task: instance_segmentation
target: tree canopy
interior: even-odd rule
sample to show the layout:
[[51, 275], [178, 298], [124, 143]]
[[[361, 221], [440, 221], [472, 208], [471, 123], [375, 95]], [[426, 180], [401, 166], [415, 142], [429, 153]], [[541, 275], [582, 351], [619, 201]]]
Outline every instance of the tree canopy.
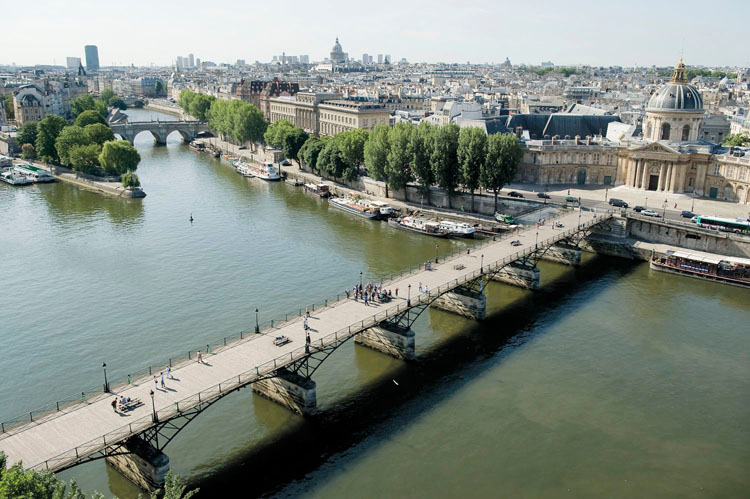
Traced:
[[6, 113], [6, 117], [11, 120], [15, 118], [14, 110], [13, 95], [6, 95], [0, 103], [4, 106]]
[[289, 120], [280, 120], [268, 125], [263, 137], [265, 143], [273, 147], [280, 148], [283, 146], [283, 142], [285, 135], [291, 132], [295, 127]]
[[517, 137], [512, 134], [494, 134], [489, 136], [487, 143], [487, 154], [484, 165], [480, 173], [480, 182], [483, 187], [489, 191], [494, 192], [495, 198], [495, 210], [497, 210], [497, 197], [498, 193], [506, 183], [510, 182], [515, 176], [523, 157], [523, 151]]
[[430, 162], [437, 184], [448, 192], [449, 207], [451, 207], [451, 199], [460, 181], [460, 171], [458, 165], [457, 154], [459, 131], [459, 127], [451, 123], [435, 129], [431, 136], [431, 147]]
[[390, 150], [389, 135], [389, 127], [386, 125], [376, 125], [373, 129], [363, 149], [364, 160], [367, 172], [370, 177], [376, 180], [382, 181], [386, 181], [386, 173], [387, 157]]
[[98, 123], [94, 123], [85, 126], [83, 129], [86, 136], [90, 142], [102, 145], [108, 141], [115, 140], [114, 134], [111, 128], [104, 124]]
[[79, 115], [85, 111], [90, 110], [96, 110], [96, 106], [94, 98], [89, 94], [85, 94], [71, 100], [71, 109], [75, 117]]
[[486, 159], [487, 149], [487, 136], [484, 130], [476, 127], [467, 127], [460, 130], [457, 154], [458, 163], [461, 170], [461, 177], [463, 185], [471, 192], [472, 208], [472, 212], [474, 209], [474, 192], [479, 186], [480, 171], [483, 166]]
[[25, 122], [19, 129], [16, 139], [19, 144], [35, 144], [38, 132], [38, 122]]
[[67, 166], [71, 165], [69, 153], [72, 146], [83, 146], [88, 145], [90, 141], [82, 127], [76, 126], [66, 126], [58, 136], [55, 142], [55, 146], [60, 163]]
[[83, 173], [95, 175], [99, 173], [99, 156], [102, 150], [102, 146], [96, 143], [91, 143], [86, 145], [75, 145], [71, 147], [68, 152], [69, 160], [70, 164], [74, 170], [79, 171]]
[[52, 114], [48, 114], [38, 123], [38, 132], [35, 145], [37, 153], [41, 160], [47, 163], [55, 163], [59, 161], [58, 153], [55, 146], [55, 142], [58, 136], [67, 125], [67, 123], [62, 117]]
[[291, 160], [295, 160], [299, 162], [299, 151], [307, 140], [309, 136], [302, 128], [296, 127], [284, 136], [282, 143], [282, 149], [285, 157]]
[[393, 190], [397, 190], [404, 189], [413, 177], [411, 170], [411, 159], [408, 148], [410, 142], [411, 136], [414, 132], [414, 127], [406, 123], [398, 123], [388, 131], [388, 138], [389, 148], [387, 152], [385, 170], [385, 181], [388, 187]]
[[140, 161], [140, 156], [137, 150], [130, 144], [126, 141], [109, 141], [104, 144], [102, 151], [99, 157], [99, 162], [104, 169], [106, 173], [111, 174], [121, 175], [129, 171], [135, 171]]
[[434, 174], [429, 161], [431, 141], [431, 134], [434, 128], [427, 122], [422, 122], [414, 131], [411, 136], [408, 147], [411, 162], [410, 164], [412, 173], [420, 185], [423, 194], [426, 195], [429, 203], [430, 187], [434, 182]]
[[87, 110], [82, 112], [76, 117], [75, 121], [75, 125], [82, 128], [88, 125], [96, 123], [106, 124], [106, 120], [98, 111], [94, 110]]
[[744, 146], [750, 143], [750, 137], [748, 134], [739, 133], [735, 134], [730, 134], [726, 136], [723, 142], [723, 145], [734, 146]]
[[317, 161], [320, 153], [324, 147], [328, 137], [313, 137], [308, 138], [298, 153], [299, 159], [308, 167], [313, 171], [318, 170]]

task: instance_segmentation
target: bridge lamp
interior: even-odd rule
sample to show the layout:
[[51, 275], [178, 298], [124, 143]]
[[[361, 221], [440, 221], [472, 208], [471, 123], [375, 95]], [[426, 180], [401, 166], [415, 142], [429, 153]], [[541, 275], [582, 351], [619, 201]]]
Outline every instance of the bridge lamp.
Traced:
[[538, 234], [539, 236], [538, 230], [536, 233], [535, 248], [538, 249]]
[[360, 272], [360, 288], [362, 288], [362, 283], [363, 285], [362, 280], [363, 273], [361, 270]]
[[436, 242], [435, 247], [435, 262], [437, 265], [438, 261], [438, 245]]
[[102, 366], [104, 374], [104, 390], [105, 394], [110, 392], [110, 388], [108, 383], [106, 371], [107, 367], [106, 363], [103, 363]]
[[407, 306], [411, 307], [410, 306], [410, 294], [411, 284], [409, 284], [408, 287], [408, 291]]
[[154, 423], [158, 423], [158, 417], [156, 412], [155, 405], [154, 397], [155, 395], [153, 390], [154, 389], [150, 390], [150, 395], [152, 402], [152, 422]]
[[482, 253], [481, 256], [480, 272], [483, 272], [483, 259], [484, 255]]
[[257, 307], [255, 310], [255, 316], [256, 320], [255, 331], [256, 334], [259, 333], [259, 328], [258, 315], [259, 311]]

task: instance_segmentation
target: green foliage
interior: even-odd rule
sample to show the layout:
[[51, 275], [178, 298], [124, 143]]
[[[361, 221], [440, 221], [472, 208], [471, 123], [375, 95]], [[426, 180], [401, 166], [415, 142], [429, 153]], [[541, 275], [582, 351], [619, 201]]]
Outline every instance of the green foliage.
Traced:
[[55, 141], [63, 129], [67, 126], [67, 122], [62, 117], [52, 114], [48, 114], [38, 123], [38, 132], [35, 145], [37, 153], [41, 160], [47, 163], [58, 162], [59, 158], [55, 145]]
[[100, 99], [108, 106], [109, 106], [111, 102], [116, 96], [115, 92], [113, 90], [109, 89], [105, 89], [100, 92], [99, 100]]
[[[209, 128], [216, 133], [237, 143], [244, 143], [248, 141], [257, 142], [261, 141], [267, 125], [260, 110], [250, 103], [239, 100], [229, 101], [218, 99], [213, 101], [207, 114]], [[183, 91], [180, 97], [181, 104], [186, 101], [188, 106], [198, 94], [193, 93], [187, 94]]]
[[301, 148], [305, 143], [309, 137], [307, 133], [301, 128], [295, 127], [292, 131], [286, 134], [282, 142], [282, 148], [285, 157], [291, 160], [297, 160], [299, 163], [299, 152]]
[[13, 99], [13, 95], [8, 95], [4, 97], [2, 102], [4, 106], [6, 113], [6, 117], [10, 120], [15, 119]]
[[100, 115], [106, 119], [108, 115], [108, 110], [107, 103], [101, 99], [97, 99], [95, 102], [95, 109]]
[[434, 176], [429, 159], [429, 149], [431, 142], [431, 135], [434, 129], [428, 122], [422, 122], [411, 135], [408, 148], [411, 159], [411, 169], [412, 173], [420, 185], [423, 193], [427, 196], [429, 203], [430, 187], [434, 182]]
[[215, 97], [202, 94], [195, 94], [190, 101], [188, 113], [197, 119], [202, 121], [206, 119], [210, 108], [215, 98]]
[[121, 175], [121, 179], [123, 187], [128, 188], [136, 188], [141, 186], [140, 181], [138, 177], [135, 173], [129, 171]]
[[376, 125], [373, 129], [367, 142], [365, 143], [363, 152], [364, 160], [368, 175], [375, 180], [386, 181], [386, 167], [388, 154], [390, 150], [389, 135], [389, 127], [386, 125]]
[[33, 144], [29, 143], [24, 143], [22, 146], [22, 153], [21, 155], [23, 159], [28, 160], [33, 160], [37, 158], [36, 150]]
[[163, 82], [159, 80], [157, 80], [155, 84], [155, 91], [156, 95], [164, 95], [166, 94], [165, 89], [166, 91], [166, 88]]
[[279, 120], [269, 125], [264, 134], [264, 142], [273, 147], [280, 148], [283, 146], [283, 142], [285, 135], [291, 132], [295, 127], [289, 120]]
[[750, 137], [746, 134], [740, 133], [735, 134], [730, 134], [726, 136], [723, 142], [723, 145], [734, 146], [744, 146], [750, 143]]
[[38, 133], [38, 122], [25, 122], [20, 128], [17, 135], [16, 139], [19, 144], [35, 144]]
[[457, 154], [459, 131], [459, 127], [452, 123], [438, 128], [432, 133], [432, 137], [430, 151], [430, 164], [438, 184], [448, 192], [449, 207], [451, 207], [451, 198], [459, 183], [460, 177], [460, 170], [458, 166]]
[[119, 108], [117, 109], [123, 110], [127, 109], [127, 106], [123, 100], [123, 99], [118, 96], [115, 96], [109, 103], [109, 105], [114, 108]]
[[474, 208], [473, 203], [473, 198], [474, 192], [479, 186], [480, 171], [484, 164], [487, 152], [487, 136], [483, 129], [472, 127], [467, 127], [460, 130], [457, 154], [458, 161], [461, 172], [462, 182], [470, 191], [472, 195], [472, 212]]
[[75, 125], [82, 128], [88, 125], [96, 123], [106, 124], [106, 120], [98, 111], [94, 110], [86, 110], [79, 114], [75, 120]]
[[120, 175], [130, 171], [135, 171], [140, 161], [140, 156], [137, 150], [130, 144], [126, 141], [109, 141], [104, 144], [102, 151], [99, 157], [99, 161], [106, 173]]
[[578, 72], [575, 68], [569, 67], [542, 67], [544, 68], [532, 69], [528, 69], [528, 71], [535, 73], [540, 76], [546, 75], [552, 72], [562, 74], [567, 77], [573, 74], [577, 74]]
[[317, 165], [319, 155], [328, 139], [327, 137], [309, 137], [298, 153], [299, 159], [313, 171], [315, 171], [319, 169]]
[[388, 133], [389, 148], [385, 168], [386, 183], [391, 189], [396, 190], [404, 189], [408, 183], [413, 177], [410, 167], [411, 159], [408, 148], [410, 142], [411, 136], [415, 131], [412, 125], [405, 123], [397, 123]]
[[71, 108], [74, 116], [78, 116], [85, 111], [90, 110], [96, 110], [96, 106], [94, 98], [89, 94], [85, 94], [76, 98], [71, 101]]
[[99, 166], [99, 156], [102, 150], [102, 146], [96, 143], [92, 143], [87, 145], [75, 145], [70, 148], [68, 153], [70, 164], [74, 170], [88, 174], [97, 175], [101, 173]]
[[187, 113], [190, 114], [190, 106], [192, 101], [195, 96], [200, 95], [196, 93], [189, 90], [182, 90], [179, 97], [178, 102], [179, 106]]
[[94, 123], [85, 126], [83, 129], [86, 136], [89, 140], [89, 142], [101, 145], [108, 141], [115, 140], [114, 134], [111, 128], [104, 124], [98, 123]]
[[512, 180], [515, 176], [523, 158], [523, 151], [517, 137], [512, 134], [494, 134], [489, 136], [487, 143], [487, 154], [485, 162], [480, 174], [480, 183], [486, 189], [495, 193], [495, 209], [497, 209], [497, 195], [504, 185]]
[[88, 145], [90, 141], [81, 127], [77, 126], [66, 126], [60, 133], [55, 142], [55, 146], [60, 163], [67, 166], [71, 166], [69, 152], [73, 146], [81, 146]]
[[342, 132], [336, 135], [336, 139], [338, 142], [338, 146], [343, 156], [344, 161], [349, 165], [358, 169], [364, 162], [364, 147], [369, 137], [369, 131], [361, 129], [355, 129]]
[[[165, 487], [164, 487], [162, 499], [189, 499], [198, 493], [199, 489], [192, 490], [186, 493], [187, 486], [181, 478], [170, 470], [165, 477]], [[151, 494], [151, 499], [157, 499], [162, 491], [159, 490]]]

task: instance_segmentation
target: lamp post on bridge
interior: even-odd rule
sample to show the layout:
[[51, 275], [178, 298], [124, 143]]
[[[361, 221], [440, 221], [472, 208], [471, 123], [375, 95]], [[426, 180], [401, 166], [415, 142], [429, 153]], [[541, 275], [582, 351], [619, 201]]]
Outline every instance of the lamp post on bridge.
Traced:
[[257, 307], [255, 310], [256, 321], [255, 330], [256, 335], [258, 332], [259, 334], [259, 330], [258, 313], [259, 311]]
[[106, 371], [107, 367], [106, 363], [103, 363], [102, 366], [104, 374], [104, 392], [109, 394], [110, 390], [109, 383], [108, 383]]
[[360, 271], [360, 284], [359, 282], [360, 286], [360, 289], [362, 289], [362, 283], [363, 285], [362, 279], [363, 273], [364, 272]]
[[484, 255], [482, 254], [481, 253], [480, 268], [480, 272], [483, 272], [483, 259]]
[[158, 423], [158, 417], [155, 408], [155, 404], [154, 397], [155, 395], [153, 390], [154, 389], [150, 390], [150, 395], [152, 402], [152, 422], [154, 423]]
[[411, 284], [409, 284], [408, 287], [408, 291], [407, 306], [411, 307], [410, 306], [410, 294]]
[[437, 265], [438, 261], [438, 245], [436, 242], [435, 247], [435, 262]]
[[537, 230], [536, 234], [535, 245], [535, 249], [538, 249], [538, 237], [539, 233]]

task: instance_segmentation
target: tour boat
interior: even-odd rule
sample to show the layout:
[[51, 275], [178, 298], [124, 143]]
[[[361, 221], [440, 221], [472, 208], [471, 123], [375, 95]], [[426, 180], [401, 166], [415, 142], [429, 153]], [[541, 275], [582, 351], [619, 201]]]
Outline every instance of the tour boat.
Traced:
[[13, 185], [26, 185], [34, 183], [30, 178], [20, 173], [13, 170], [8, 170], [0, 173], [0, 180], [6, 183]]
[[238, 173], [246, 177], [250, 177], [254, 176], [254, 175], [250, 168], [250, 165], [244, 162], [237, 160], [232, 163]]
[[22, 164], [14, 167], [13, 170], [18, 173], [25, 176], [35, 183], [54, 182], [55, 178], [48, 170], [40, 168], [27, 164]]
[[386, 220], [393, 215], [393, 208], [385, 202], [379, 201], [371, 201], [370, 204], [378, 210], [381, 219]]
[[466, 223], [455, 222], [451, 221], [441, 221], [439, 225], [441, 229], [449, 233], [449, 236], [454, 237], [470, 238], [474, 238], [474, 234], [476, 233], [476, 229], [472, 226]]
[[331, 196], [330, 189], [328, 185], [322, 183], [318, 184], [306, 183], [303, 187], [306, 192], [309, 192], [314, 195], [322, 198], [326, 198]]
[[653, 257], [650, 261], [650, 268], [659, 271], [683, 275], [691, 277], [710, 280], [743, 287], [750, 287], [750, 259], [721, 256], [705, 253], [667, 250], [666, 255]]
[[380, 218], [379, 210], [365, 201], [342, 197], [331, 197], [328, 202], [335, 207], [348, 212], [367, 219], [376, 220]]
[[443, 230], [438, 222], [420, 217], [410, 217], [406, 216], [388, 220], [389, 225], [406, 230], [435, 237], [447, 237], [449, 233]]
[[189, 147], [190, 147], [199, 151], [201, 151], [205, 150], [205, 145], [202, 141], [196, 140], [189, 142]]
[[273, 181], [278, 181], [281, 177], [278, 168], [274, 166], [272, 162], [266, 162], [262, 164], [256, 164], [250, 163], [247, 167], [251, 174], [256, 177], [264, 180]]

